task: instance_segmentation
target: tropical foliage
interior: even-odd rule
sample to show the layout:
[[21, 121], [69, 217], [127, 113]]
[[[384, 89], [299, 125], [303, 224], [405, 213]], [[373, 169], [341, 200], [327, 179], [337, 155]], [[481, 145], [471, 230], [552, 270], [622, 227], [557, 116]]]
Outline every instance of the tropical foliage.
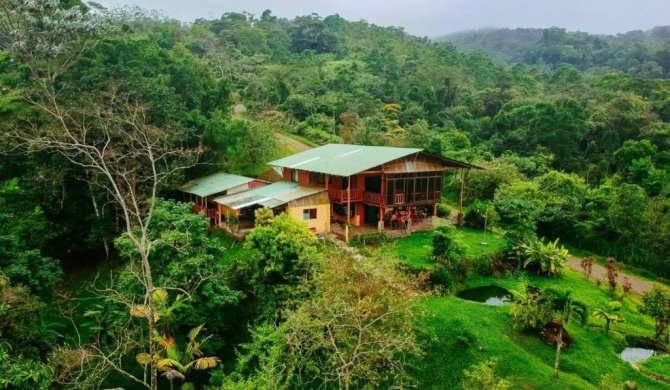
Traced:
[[[516, 283], [519, 274], [554, 282], [588, 283], [565, 272], [566, 250], [558, 242], [589, 250], [664, 277], [670, 276], [670, 99], [667, 26], [608, 37], [568, 32], [559, 28], [464, 35], [453, 39], [457, 45], [411, 36], [399, 28], [312, 14], [288, 19], [266, 11], [259, 15], [231, 13], [186, 24], [135, 7], [112, 10], [74, 0], [4, 0], [0, 6], [0, 325], [0, 387], [23, 389], [70, 388], [160, 388], [168, 386], [230, 388], [387, 388], [431, 382], [409, 364], [422, 358], [422, 350], [444, 342], [476, 345], [477, 341], [451, 320], [466, 321], [456, 313], [438, 317], [443, 335], [421, 334], [421, 288], [441, 278], [448, 292], [470, 281], [474, 269], [500, 270]], [[434, 269], [427, 271], [398, 266], [389, 252], [370, 258], [351, 257], [318, 240], [300, 221], [262, 209], [256, 213], [258, 225], [243, 244], [210, 229], [209, 223], [174, 192], [185, 181], [218, 171], [255, 176], [267, 169], [266, 162], [295, 152], [305, 146], [336, 142], [422, 148], [431, 153], [464, 160], [486, 169], [446, 174], [439, 214], [448, 218], [464, 187], [465, 222], [475, 228], [494, 222], [493, 234], [504, 232], [513, 249], [507, 252], [501, 235], [494, 246], [473, 245], [449, 227], [441, 227], [419, 248], [402, 248], [401, 256]], [[553, 319], [564, 323], [582, 311], [576, 298], [563, 299], [524, 285], [513, 292], [512, 325], [520, 331], [537, 331]], [[449, 367], [452, 381], [438, 386], [507, 386], [511, 363], [503, 359], [495, 365], [470, 348], [468, 365]], [[654, 319], [658, 339], [668, 332], [667, 294], [655, 290], [645, 295], [641, 310]], [[607, 326], [633, 316], [634, 294], [625, 295], [619, 311], [600, 298], [592, 315]], [[504, 309], [482, 320], [483, 327], [509, 327], [509, 313]], [[620, 326], [651, 332], [652, 321], [635, 318]], [[439, 306], [449, 298], [433, 297], [424, 301]], [[403, 244], [383, 237], [380, 247]], [[239, 218], [230, 215], [229, 224], [239, 226]], [[612, 370], [618, 380], [628, 370]], [[500, 345], [519, 347], [507, 338]]]

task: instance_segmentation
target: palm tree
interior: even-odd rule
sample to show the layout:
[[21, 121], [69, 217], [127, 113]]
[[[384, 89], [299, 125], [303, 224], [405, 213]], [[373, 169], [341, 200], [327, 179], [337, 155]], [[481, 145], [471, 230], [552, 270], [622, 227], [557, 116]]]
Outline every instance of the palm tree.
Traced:
[[598, 318], [606, 320], [606, 333], [608, 333], [610, 328], [610, 324], [624, 322], [625, 320], [620, 317], [617, 313], [621, 307], [621, 302], [614, 301], [610, 302], [607, 309], [599, 308], [593, 311], [592, 316]]
[[[185, 374], [193, 369], [198, 370], [204, 370], [216, 367], [219, 362], [218, 358], [205, 356], [201, 349], [202, 345], [207, 341], [208, 337], [198, 341], [198, 336], [204, 325], [200, 325], [189, 332], [186, 346], [183, 352], [178, 349], [174, 338], [156, 333], [155, 339], [160, 348], [159, 353], [155, 356], [157, 367], [170, 382], [170, 389], [173, 389], [173, 381], [177, 379], [186, 380]], [[151, 362], [151, 356], [145, 353], [141, 353], [136, 356], [137, 362], [145, 366]]]
[[[187, 343], [183, 352], [177, 348], [176, 341], [170, 330], [170, 321], [175, 311], [184, 306], [184, 300], [180, 294], [175, 298], [174, 302], [170, 302], [168, 291], [161, 289], [155, 289], [152, 295], [155, 308], [155, 321], [162, 326], [162, 330], [155, 329], [153, 334], [157, 352], [153, 355], [143, 352], [136, 355], [136, 361], [145, 368], [154, 361], [158, 370], [169, 380], [171, 390], [173, 386], [173, 381], [177, 379], [186, 380], [185, 374], [191, 369], [202, 370], [213, 368], [219, 363], [219, 359], [215, 357], [206, 357], [200, 348], [210, 338], [208, 337], [198, 341], [198, 337], [204, 326], [200, 325], [188, 332]], [[139, 305], [131, 308], [131, 315], [138, 317], [146, 316], [148, 311], [145, 305]]]
[[585, 303], [573, 299], [570, 291], [563, 291], [547, 289], [545, 293], [551, 304], [552, 308], [558, 315], [559, 332], [556, 343], [556, 352], [554, 366], [554, 377], [558, 379], [561, 352], [563, 345], [563, 337], [564, 325], [566, 325], [573, 319], [579, 320], [580, 326], [585, 326], [588, 319], [588, 310]]

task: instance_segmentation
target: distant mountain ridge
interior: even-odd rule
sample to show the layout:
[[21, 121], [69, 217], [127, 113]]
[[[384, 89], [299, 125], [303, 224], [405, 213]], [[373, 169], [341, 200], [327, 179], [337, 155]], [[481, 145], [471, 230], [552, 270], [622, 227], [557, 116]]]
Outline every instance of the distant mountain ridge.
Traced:
[[555, 68], [565, 65], [570, 65], [583, 71], [598, 74], [614, 71], [618, 71], [645, 78], [667, 78], [670, 73], [670, 26], [658, 26], [646, 31], [637, 30], [615, 35], [602, 35], [568, 31], [562, 28], [554, 27], [544, 29], [536, 28], [494, 28], [466, 31], [445, 35], [434, 40], [438, 42], [447, 42], [455, 46], [458, 50], [467, 52], [482, 51], [487, 52], [496, 63], [515, 64], [519, 63], [528, 65]]

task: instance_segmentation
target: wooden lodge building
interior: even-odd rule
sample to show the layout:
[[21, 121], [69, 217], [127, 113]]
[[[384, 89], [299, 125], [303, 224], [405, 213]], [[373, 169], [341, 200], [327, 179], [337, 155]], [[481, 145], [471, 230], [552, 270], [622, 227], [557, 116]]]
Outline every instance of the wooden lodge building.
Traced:
[[343, 222], [354, 226], [373, 225], [381, 230], [387, 225], [392, 214], [401, 213], [409, 216], [420, 211], [430, 215], [436, 215], [436, 205], [441, 201], [444, 171], [479, 167], [448, 158], [431, 154], [420, 149], [336, 144], [329, 144], [268, 163], [284, 180], [272, 183], [262, 180], [221, 173], [198, 179], [185, 184], [180, 188], [195, 203], [194, 212], [202, 212], [222, 227], [235, 220], [238, 228], [249, 230], [254, 226], [254, 210], [261, 207], [269, 207], [276, 213], [284, 212], [295, 218], [306, 222], [310, 230], [318, 234], [330, 231], [331, 220]]
[[214, 201], [215, 197], [236, 193], [263, 186], [268, 183], [263, 181], [242, 176], [225, 173], [218, 173], [190, 181], [182, 185], [180, 189], [185, 195], [185, 200], [194, 203], [193, 211], [196, 213], [203, 212], [206, 217], [216, 220], [220, 220], [220, 215], [218, 207]]
[[281, 168], [284, 180], [294, 182], [304, 186], [317, 187], [327, 190], [331, 205], [332, 218], [356, 226], [367, 224], [376, 224], [382, 230], [390, 214], [396, 211], [410, 213], [417, 209], [427, 210], [431, 215], [436, 215], [436, 206], [442, 199], [443, 173], [449, 170], [479, 168], [473, 165], [448, 158], [431, 154], [420, 149], [340, 144], [329, 144], [269, 163], [269, 165]]

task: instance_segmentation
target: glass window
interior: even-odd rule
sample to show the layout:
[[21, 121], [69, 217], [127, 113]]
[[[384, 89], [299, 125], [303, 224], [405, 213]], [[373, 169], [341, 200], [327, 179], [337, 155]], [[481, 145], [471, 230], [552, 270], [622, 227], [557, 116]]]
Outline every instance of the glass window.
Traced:
[[313, 209], [304, 209], [303, 212], [303, 220], [312, 220], [317, 218], [317, 209], [315, 208]]
[[291, 179], [292, 181], [297, 183], [298, 181], [298, 170], [294, 169], [292, 171]]

